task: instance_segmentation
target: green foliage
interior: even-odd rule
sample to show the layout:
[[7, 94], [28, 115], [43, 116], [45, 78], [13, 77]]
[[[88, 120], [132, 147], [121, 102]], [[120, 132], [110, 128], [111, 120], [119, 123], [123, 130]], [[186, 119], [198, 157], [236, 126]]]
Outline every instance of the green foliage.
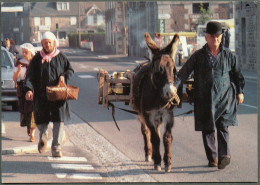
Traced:
[[203, 8], [203, 4], [201, 2], [200, 5], [200, 9], [201, 15], [198, 19], [195, 24], [195, 30], [196, 30], [198, 25], [204, 24], [213, 17], [213, 13], [211, 9], [210, 8], [206, 9]]

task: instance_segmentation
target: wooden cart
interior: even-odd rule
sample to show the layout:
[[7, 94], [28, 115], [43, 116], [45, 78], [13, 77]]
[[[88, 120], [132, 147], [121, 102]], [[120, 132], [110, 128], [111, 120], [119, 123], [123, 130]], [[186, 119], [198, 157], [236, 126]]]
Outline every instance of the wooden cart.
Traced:
[[[108, 72], [101, 69], [98, 74], [98, 104], [102, 104], [104, 108], [105, 107], [109, 107], [109, 103], [116, 102], [123, 102], [127, 105], [131, 105], [129, 106], [132, 107], [134, 101], [133, 90], [133, 82], [135, 73], [128, 70], [124, 72], [115, 72], [111, 75], [108, 74]], [[194, 82], [193, 78], [189, 78], [184, 84], [185, 90], [181, 89], [180, 95], [181, 93], [180, 99], [181, 101], [177, 108], [182, 108], [182, 103], [193, 103], [194, 97], [193, 98], [194, 89], [194, 85], [193, 87]]]
[[133, 83], [134, 73], [129, 70], [128, 70], [124, 72], [115, 72], [111, 75], [108, 74], [108, 72], [101, 69], [98, 74], [98, 84], [99, 82], [98, 89], [98, 104], [102, 104], [104, 108], [105, 107], [108, 107], [109, 103], [112, 102], [123, 102], [128, 105], [133, 103]]

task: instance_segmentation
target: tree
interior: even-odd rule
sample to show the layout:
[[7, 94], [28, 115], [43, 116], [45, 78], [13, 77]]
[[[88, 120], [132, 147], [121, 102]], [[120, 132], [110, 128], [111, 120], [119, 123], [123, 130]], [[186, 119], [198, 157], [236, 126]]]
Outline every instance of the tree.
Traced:
[[213, 13], [210, 8], [204, 8], [202, 3], [200, 3], [200, 9], [201, 15], [198, 19], [195, 24], [195, 30], [196, 30], [198, 25], [203, 24], [204, 24], [213, 17]]

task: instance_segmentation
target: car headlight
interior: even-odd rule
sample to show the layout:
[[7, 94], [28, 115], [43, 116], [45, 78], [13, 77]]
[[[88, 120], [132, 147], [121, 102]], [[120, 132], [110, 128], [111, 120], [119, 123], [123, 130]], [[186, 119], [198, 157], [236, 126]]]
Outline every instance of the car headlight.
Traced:
[[3, 80], [1, 83], [1, 87], [4, 88], [15, 88], [15, 82], [12, 80]]

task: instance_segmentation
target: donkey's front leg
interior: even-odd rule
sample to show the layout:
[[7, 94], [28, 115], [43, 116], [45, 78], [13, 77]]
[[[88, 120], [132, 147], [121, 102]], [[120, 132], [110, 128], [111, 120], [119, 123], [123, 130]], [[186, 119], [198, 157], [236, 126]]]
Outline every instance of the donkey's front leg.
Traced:
[[144, 116], [146, 124], [149, 128], [151, 133], [152, 151], [152, 158], [154, 162], [154, 169], [158, 170], [156, 171], [161, 171], [161, 163], [160, 146], [160, 135], [158, 131], [159, 130], [158, 128], [162, 120], [160, 121], [158, 114], [158, 111], [151, 111], [153, 112], [149, 114], [151, 115], [146, 115]]
[[165, 168], [165, 172], [170, 172], [171, 170], [171, 163], [172, 155], [171, 151], [172, 137], [171, 129], [172, 129], [174, 123], [173, 116], [173, 112], [172, 110], [168, 110], [166, 109], [163, 114], [163, 120], [165, 127], [165, 132], [163, 136], [164, 150], [165, 148], [164, 158]]
[[144, 119], [143, 116], [139, 115], [137, 117], [141, 124], [141, 131], [143, 136], [144, 142], [145, 157], [145, 161], [149, 161], [148, 162], [152, 161], [152, 153], [151, 138], [151, 134], [149, 128], [147, 127]]

